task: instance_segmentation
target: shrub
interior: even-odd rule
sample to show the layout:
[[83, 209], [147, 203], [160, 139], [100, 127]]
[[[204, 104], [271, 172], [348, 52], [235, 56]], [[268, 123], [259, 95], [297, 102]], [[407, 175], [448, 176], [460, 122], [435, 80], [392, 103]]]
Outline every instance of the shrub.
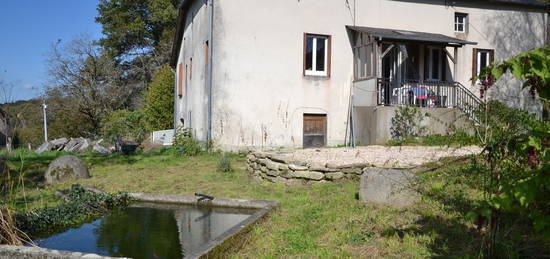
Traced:
[[152, 131], [157, 130], [162, 130], [171, 129], [173, 125], [174, 97], [174, 75], [168, 65], [161, 67], [155, 75], [144, 97], [144, 114], [148, 129]]
[[203, 152], [202, 148], [197, 140], [193, 136], [191, 128], [186, 128], [180, 125], [176, 131], [173, 142], [173, 145], [182, 153], [189, 156], [193, 156], [198, 155]]
[[391, 126], [390, 130], [393, 139], [408, 139], [415, 138], [421, 136], [425, 133], [426, 128], [423, 126], [421, 124], [427, 114], [423, 114], [417, 107], [411, 107], [401, 106], [396, 111], [394, 116], [391, 120]]
[[220, 158], [217, 163], [217, 171], [220, 172], [226, 173], [234, 171], [231, 165], [231, 157], [229, 153], [224, 153], [226, 152], [222, 153]]
[[101, 127], [101, 132], [104, 137], [111, 140], [118, 136], [125, 140], [133, 141], [137, 142], [141, 142], [145, 139], [147, 135], [147, 131], [145, 125], [144, 116], [142, 112], [138, 111], [119, 110], [111, 113], [104, 119], [102, 120]]

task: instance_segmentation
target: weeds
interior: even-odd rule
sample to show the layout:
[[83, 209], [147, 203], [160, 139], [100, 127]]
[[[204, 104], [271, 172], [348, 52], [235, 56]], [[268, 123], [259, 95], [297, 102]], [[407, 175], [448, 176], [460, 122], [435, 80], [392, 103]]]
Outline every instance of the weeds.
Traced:
[[222, 153], [220, 158], [217, 163], [217, 171], [219, 172], [228, 173], [233, 171], [233, 169], [231, 163], [231, 157], [229, 153], [223, 152], [225, 153]]

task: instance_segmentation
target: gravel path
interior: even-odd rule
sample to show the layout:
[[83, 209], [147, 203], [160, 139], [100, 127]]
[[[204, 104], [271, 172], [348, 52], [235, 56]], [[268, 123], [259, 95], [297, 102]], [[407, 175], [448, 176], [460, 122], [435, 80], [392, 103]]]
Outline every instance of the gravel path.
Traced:
[[483, 150], [478, 146], [456, 147], [448, 147], [408, 146], [363, 146], [354, 148], [332, 148], [310, 149], [301, 149], [276, 152], [280, 156], [293, 161], [298, 161], [310, 163], [329, 163], [339, 165], [346, 165], [356, 163], [366, 163], [378, 166], [389, 166], [398, 167], [415, 166], [430, 162], [437, 161], [444, 157], [456, 157], [474, 154], [478, 154]]

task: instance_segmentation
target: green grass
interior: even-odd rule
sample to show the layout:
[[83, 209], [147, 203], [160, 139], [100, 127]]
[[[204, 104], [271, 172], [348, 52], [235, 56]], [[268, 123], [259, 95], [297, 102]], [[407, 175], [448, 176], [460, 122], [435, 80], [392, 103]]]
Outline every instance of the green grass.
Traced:
[[[412, 208], [401, 210], [361, 203], [357, 198], [358, 182], [345, 181], [323, 184], [289, 187], [279, 184], [253, 180], [245, 171], [245, 156], [231, 155], [234, 171], [230, 173], [219, 173], [216, 166], [221, 154], [206, 154], [194, 157], [183, 157], [169, 151], [129, 156], [103, 156], [85, 155], [81, 157], [90, 165], [92, 177], [52, 187], [44, 187], [37, 184], [25, 192], [27, 202], [21, 199], [22, 191], [17, 192], [20, 202], [16, 207], [20, 210], [55, 204], [56, 200], [53, 194], [56, 190], [66, 188], [74, 183], [89, 185], [112, 192], [119, 191], [185, 195], [192, 195], [197, 192], [228, 198], [274, 200], [282, 205], [267, 219], [256, 225], [244, 239], [244, 246], [231, 256], [237, 258], [265, 258], [284, 257], [317, 258], [359, 258], [382, 257], [419, 258], [428, 257], [475, 257], [479, 251], [479, 240], [474, 233], [474, 226], [464, 217], [481, 194], [473, 187], [479, 184], [479, 172], [471, 166], [469, 159], [451, 160], [428, 164], [423, 172], [418, 173], [423, 181], [419, 188], [423, 194], [422, 201]], [[59, 154], [49, 153], [42, 156], [29, 155], [25, 168], [30, 171], [42, 167]], [[524, 229], [519, 229], [508, 241], [512, 251], [520, 249], [514, 246], [514, 241], [525, 239]], [[12, 166], [17, 164], [16, 159], [8, 159]]]

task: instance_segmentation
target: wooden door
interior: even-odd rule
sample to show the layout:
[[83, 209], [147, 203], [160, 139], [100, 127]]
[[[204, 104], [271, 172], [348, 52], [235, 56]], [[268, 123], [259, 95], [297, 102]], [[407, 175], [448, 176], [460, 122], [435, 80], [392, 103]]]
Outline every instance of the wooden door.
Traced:
[[303, 148], [312, 147], [322, 147], [326, 145], [326, 136], [327, 122], [325, 114], [304, 114], [303, 119]]

